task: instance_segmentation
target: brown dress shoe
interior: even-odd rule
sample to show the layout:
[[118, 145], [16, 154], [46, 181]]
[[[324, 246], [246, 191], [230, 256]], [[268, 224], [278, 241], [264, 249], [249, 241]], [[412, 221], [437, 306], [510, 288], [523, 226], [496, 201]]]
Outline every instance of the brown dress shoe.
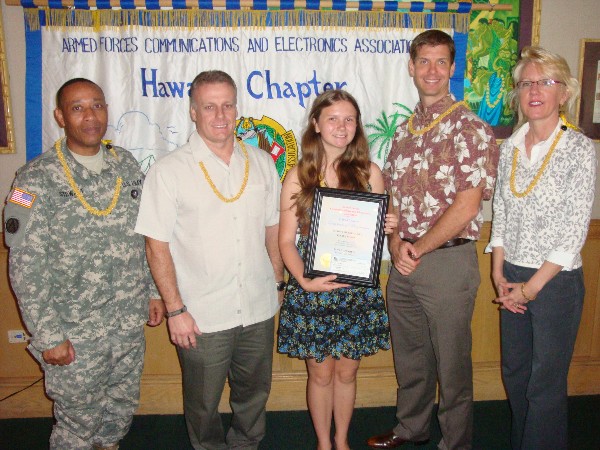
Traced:
[[404, 439], [395, 435], [393, 431], [389, 431], [389, 432], [379, 435], [371, 437], [367, 440], [367, 445], [372, 448], [381, 449], [391, 449], [396, 448], [410, 441]]

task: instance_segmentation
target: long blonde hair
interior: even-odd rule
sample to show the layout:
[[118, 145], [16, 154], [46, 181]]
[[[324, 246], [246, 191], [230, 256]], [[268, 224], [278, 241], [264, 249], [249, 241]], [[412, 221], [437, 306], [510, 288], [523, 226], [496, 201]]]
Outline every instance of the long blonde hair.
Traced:
[[514, 89], [509, 93], [508, 98], [512, 109], [518, 112], [518, 122], [515, 128], [518, 128], [526, 122], [526, 117], [524, 117], [520, 104], [518, 94], [519, 90], [517, 84], [521, 79], [522, 73], [525, 67], [529, 64], [534, 64], [539, 71], [545, 76], [551, 79], [564, 83], [567, 93], [567, 101], [560, 107], [560, 112], [565, 114], [567, 120], [575, 125], [575, 114], [576, 102], [580, 94], [580, 87], [577, 79], [573, 77], [567, 62], [562, 56], [539, 47], [532, 46], [530, 47], [524, 47], [521, 53], [521, 58], [513, 70], [513, 78], [515, 85]]
[[334, 165], [339, 183], [338, 188], [363, 192], [368, 190], [370, 171], [370, 160], [368, 143], [362, 126], [360, 110], [354, 97], [344, 90], [329, 90], [319, 95], [315, 100], [309, 113], [307, 126], [303, 133], [301, 140], [302, 157], [298, 164], [297, 172], [300, 187], [300, 191], [292, 196], [301, 230], [304, 234], [308, 231], [310, 211], [312, 207], [315, 189], [320, 185], [321, 175], [325, 161], [325, 151], [320, 134], [316, 132], [315, 125], [324, 109], [340, 101], [346, 101], [352, 104], [356, 111], [357, 117], [356, 135], [343, 154], [339, 157]]

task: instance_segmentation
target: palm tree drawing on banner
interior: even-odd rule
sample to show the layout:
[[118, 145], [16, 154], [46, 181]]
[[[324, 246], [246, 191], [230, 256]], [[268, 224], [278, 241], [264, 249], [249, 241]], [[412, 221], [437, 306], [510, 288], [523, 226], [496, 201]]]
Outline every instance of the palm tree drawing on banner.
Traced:
[[367, 135], [368, 142], [373, 155], [376, 151], [376, 158], [381, 161], [385, 162], [390, 150], [392, 141], [397, 128], [403, 120], [407, 119], [411, 115], [413, 111], [405, 105], [398, 103], [393, 103], [394, 106], [400, 109], [389, 115], [382, 111], [380, 116], [376, 119], [375, 123], [368, 123], [364, 125], [367, 130], [374, 130], [374, 132]]

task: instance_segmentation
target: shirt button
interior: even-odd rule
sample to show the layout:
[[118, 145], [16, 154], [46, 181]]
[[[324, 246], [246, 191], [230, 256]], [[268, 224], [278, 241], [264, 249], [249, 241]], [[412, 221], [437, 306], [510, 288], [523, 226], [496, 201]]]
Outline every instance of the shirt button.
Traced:
[[237, 314], [241, 314], [241, 310], [237, 310]]

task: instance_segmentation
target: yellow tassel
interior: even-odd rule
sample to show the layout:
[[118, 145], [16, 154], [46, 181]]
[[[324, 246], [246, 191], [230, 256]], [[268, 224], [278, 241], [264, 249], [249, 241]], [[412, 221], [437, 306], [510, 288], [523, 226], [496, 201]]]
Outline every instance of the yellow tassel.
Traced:
[[[227, 28], [250, 27], [263, 29], [267, 27], [267, 13], [271, 16], [272, 26], [276, 28], [339, 28], [354, 29], [369, 26], [374, 29], [405, 28], [416, 30], [425, 29], [426, 20], [430, 18], [433, 28], [454, 29], [458, 32], [467, 32], [470, 18], [468, 14], [447, 13], [418, 13], [407, 11], [388, 12], [384, 11], [349, 11], [345, 12], [326, 10], [255, 11], [251, 10], [201, 10], [197, 8], [182, 10], [149, 10], [145, 11], [135, 10], [82, 10], [41, 8], [46, 12], [46, 26], [50, 28], [60, 28], [73, 27], [92, 28], [96, 31], [127, 26], [148, 26], [156, 28]], [[25, 9], [24, 13], [28, 28], [33, 31], [40, 30], [39, 9]]]
[[27, 29], [33, 31], [38, 31], [40, 28], [39, 17], [39, 13], [37, 8], [28, 8], [24, 10], [24, 17], [27, 24]]

